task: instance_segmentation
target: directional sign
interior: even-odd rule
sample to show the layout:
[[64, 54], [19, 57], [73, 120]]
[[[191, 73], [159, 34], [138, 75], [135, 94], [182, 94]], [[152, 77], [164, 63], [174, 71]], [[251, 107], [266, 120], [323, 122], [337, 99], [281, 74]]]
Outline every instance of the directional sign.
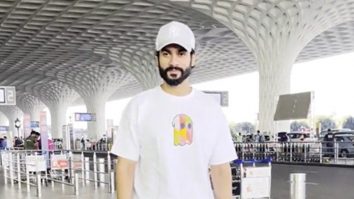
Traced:
[[0, 86], [0, 105], [16, 105], [16, 94], [15, 87], [13, 86]]

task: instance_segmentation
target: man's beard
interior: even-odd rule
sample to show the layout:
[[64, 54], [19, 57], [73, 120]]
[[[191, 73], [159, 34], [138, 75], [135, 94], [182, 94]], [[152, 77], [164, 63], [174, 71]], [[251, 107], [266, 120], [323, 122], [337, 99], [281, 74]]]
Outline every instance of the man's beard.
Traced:
[[[192, 67], [190, 66], [184, 70], [182, 68], [170, 66], [168, 68], [164, 69], [159, 66], [159, 72], [161, 77], [168, 85], [173, 86], [177, 86], [183, 82], [184, 80], [188, 78], [191, 73], [191, 71]], [[180, 71], [181, 74], [179, 78], [173, 79], [172, 79], [168, 76], [168, 72], [172, 70], [176, 70]]]

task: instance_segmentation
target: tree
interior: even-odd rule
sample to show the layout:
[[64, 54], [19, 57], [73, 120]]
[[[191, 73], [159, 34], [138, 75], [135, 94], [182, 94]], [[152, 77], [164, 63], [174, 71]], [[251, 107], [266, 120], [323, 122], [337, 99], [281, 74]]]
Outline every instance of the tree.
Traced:
[[303, 122], [294, 121], [290, 124], [290, 128], [291, 132], [302, 131], [300, 130], [304, 128], [308, 129], [310, 128], [308, 124], [306, 122], [302, 121]]
[[328, 129], [335, 129], [336, 127], [336, 125], [334, 121], [330, 118], [323, 118], [319, 121], [321, 124], [321, 131], [326, 131]]
[[255, 127], [252, 123], [248, 122], [242, 122], [237, 124], [236, 125], [235, 130], [238, 132], [247, 133], [245, 134], [250, 134], [255, 132]]
[[349, 129], [354, 130], [354, 117], [350, 116], [346, 118], [343, 124], [343, 127], [341, 128], [345, 128]]

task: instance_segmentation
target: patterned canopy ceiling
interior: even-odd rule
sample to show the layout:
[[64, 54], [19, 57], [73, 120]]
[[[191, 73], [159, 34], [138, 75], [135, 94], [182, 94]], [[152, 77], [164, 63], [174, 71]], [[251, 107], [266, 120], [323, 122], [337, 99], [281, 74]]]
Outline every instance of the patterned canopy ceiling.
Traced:
[[[257, 61], [254, 54], [241, 39], [239, 29], [235, 29], [237, 23], [252, 15], [247, 13], [251, 9], [261, 12], [277, 14], [276, 8], [281, 12], [284, 7], [288, 14], [298, 15], [306, 5], [311, 5], [311, 1], [299, 1], [303, 4], [294, 10], [291, 1], [270, 0], [273, 7], [264, 9], [264, 0], [240, 0], [220, 1], [198, 0], [171, 1], [109, 0], [9, 0], [0, 2], [0, 86], [15, 86], [19, 97], [18, 102], [24, 101], [29, 96], [33, 96], [48, 104], [55, 102], [63, 96], [89, 96], [93, 93], [101, 92], [115, 93], [110, 97], [115, 99], [132, 95], [140, 91], [154, 86], [159, 83], [160, 79], [157, 72], [154, 57], [154, 44], [155, 36], [160, 26], [172, 20], [177, 20], [188, 24], [196, 34], [198, 62], [191, 80], [195, 83], [245, 73], [257, 70]], [[323, 32], [314, 38], [301, 52], [296, 61], [299, 62], [351, 51], [354, 51], [354, 21], [345, 21]], [[227, 6], [234, 6], [234, 12], [229, 14], [235, 19], [233, 24], [227, 24], [212, 14], [226, 9]], [[351, 9], [343, 3], [331, 3], [335, 6], [345, 7], [352, 13]], [[267, 22], [265, 18], [263, 23]]]

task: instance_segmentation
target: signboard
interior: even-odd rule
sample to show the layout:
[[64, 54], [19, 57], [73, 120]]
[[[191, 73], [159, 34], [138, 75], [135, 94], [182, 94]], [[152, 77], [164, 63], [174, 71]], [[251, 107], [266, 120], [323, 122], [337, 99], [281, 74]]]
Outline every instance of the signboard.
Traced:
[[39, 128], [39, 121], [30, 121], [30, 126], [32, 129], [37, 128]]
[[0, 105], [16, 105], [16, 94], [15, 87], [13, 86], [0, 86]]
[[5, 89], [4, 88], [0, 88], [0, 103], [5, 103]]
[[275, 114], [274, 117], [274, 121], [285, 120], [299, 119], [303, 119], [307, 118], [310, 110], [310, 106], [312, 98], [312, 93], [310, 92], [304, 92], [302, 93], [280, 95], [278, 101]]
[[229, 103], [228, 96], [228, 91], [202, 91], [205, 93], [213, 97], [217, 102], [219, 104], [222, 106], [227, 107]]
[[266, 198], [270, 197], [271, 175], [271, 167], [244, 167], [243, 177], [241, 181], [241, 189], [242, 199], [255, 198]]
[[0, 132], [8, 132], [9, 130], [9, 126], [0, 126]]
[[51, 154], [51, 169], [57, 170], [68, 169], [69, 167], [69, 162], [66, 156], [67, 155], [62, 154], [58, 155], [53, 154], [52, 156]]
[[76, 121], [96, 121], [96, 114], [94, 113], [74, 113], [75, 122]]
[[47, 170], [46, 159], [44, 155], [37, 155], [39, 156], [29, 155], [31, 156], [26, 156], [26, 167], [27, 171], [33, 172], [40, 171], [45, 171]]

